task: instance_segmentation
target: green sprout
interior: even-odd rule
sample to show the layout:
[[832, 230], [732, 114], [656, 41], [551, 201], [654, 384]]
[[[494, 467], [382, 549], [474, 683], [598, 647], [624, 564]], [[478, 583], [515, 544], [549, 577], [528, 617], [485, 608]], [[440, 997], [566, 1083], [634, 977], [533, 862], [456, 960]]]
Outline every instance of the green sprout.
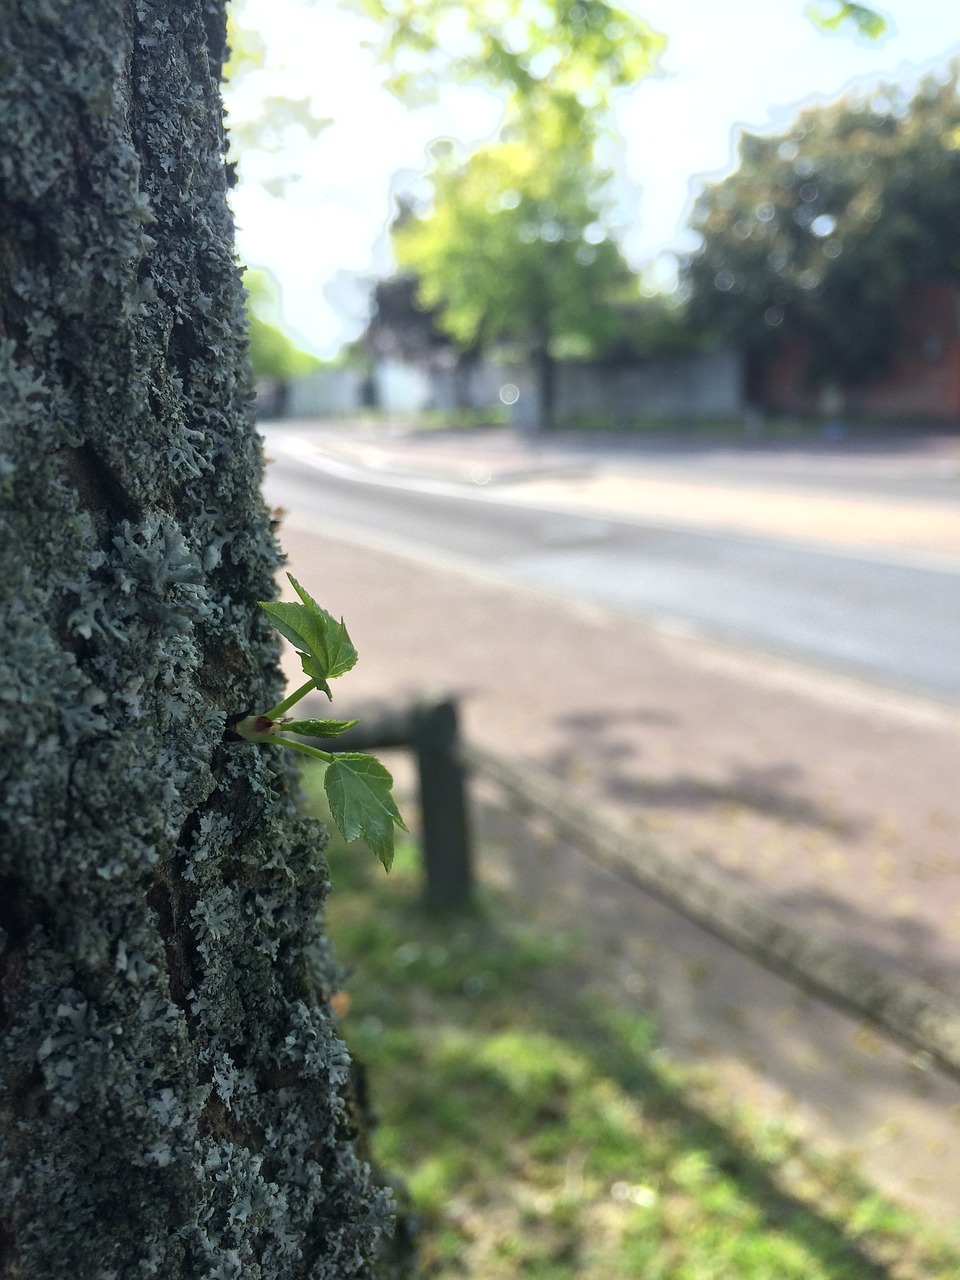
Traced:
[[332, 698], [328, 682], [353, 668], [358, 656], [344, 625], [318, 605], [291, 574], [287, 575], [302, 603], [259, 602], [278, 631], [297, 648], [307, 681], [279, 704], [263, 713], [250, 713], [231, 725], [232, 731], [247, 743], [275, 743], [326, 763], [324, 787], [334, 822], [347, 842], [362, 837], [389, 872], [394, 858], [394, 825], [407, 829], [391, 794], [392, 775], [375, 757], [357, 752], [329, 752], [285, 736], [289, 733], [321, 738], [334, 738], [356, 724], [356, 720], [292, 719], [285, 713], [315, 688]]

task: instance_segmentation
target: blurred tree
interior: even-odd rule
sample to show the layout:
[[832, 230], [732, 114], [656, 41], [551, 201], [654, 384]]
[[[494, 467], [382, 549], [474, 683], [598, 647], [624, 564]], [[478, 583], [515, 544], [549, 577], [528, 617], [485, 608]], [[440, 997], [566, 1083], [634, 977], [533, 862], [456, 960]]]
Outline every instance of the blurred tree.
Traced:
[[772, 138], [743, 134], [738, 171], [702, 193], [691, 222], [702, 237], [702, 248], [687, 261], [682, 279], [690, 295], [690, 318], [757, 354], [769, 351], [789, 337], [803, 336], [813, 344], [812, 375], [821, 380], [863, 380], [885, 367], [898, 341], [894, 304], [908, 287], [931, 281], [960, 280], [960, 104], [956, 67], [947, 80], [926, 79], [911, 100], [895, 85], [802, 112], [789, 130]]
[[[483, 5], [464, 5], [461, 0], [342, 0], [343, 5], [371, 18], [370, 38], [391, 70], [390, 88], [411, 106], [434, 98], [445, 84], [484, 85], [495, 90], [505, 103], [505, 125], [513, 139], [525, 134], [531, 147], [539, 141], [545, 115], [559, 121], [570, 136], [581, 135], [581, 142], [594, 143], [609, 123], [609, 109], [615, 92], [630, 87], [653, 67], [667, 40], [634, 14], [604, 0], [499, 0]], [[269, 93], [252, 96], [245, 108], [231, 111], [231, 132], [235, 148], [278, 152], [278, 170], [264, 183], [273, 194], [282, 195], [293, 175], [282, 163], [283, 142], [296, 130], [314, 137], [332, 122], [316, 116], [308, 99], [287, 100]], [[243, 23], [242, 8], [229, 27], [232, 55], [227, 65], [227, 78], [236, 86], [264, 69], [268, 61], [264, 41]], [[862, 35], [879, 36], [887, 25], [875, 11], [861, 4], [827, 0], [827, 13], [811, 7], [810, 18], [826, 30], [853, 26]], [[583, 185], [593, 193], [603, 181], [588, 174]], [[589, 170], [593, 159], [585, 152]], [[470, 347], [460, 348], [468, 358]]]
[[[390, 87], [407, 103], [423, 102], [448, 83], [483, 84], [497, 91], [505, 103], [507, 126], [516, 150], [526, 135], [528, 151], [541, 150], [563, 183], [564, 226], [596, 224], [597, 213], [586, 206], [606, 178], [573, 179], [574, 169], [591, 167], [589, 146], [597, 137], [614, 91], [632, 84], [652, 66], [665, 41], [646, 24], [606, 0], [547, 0], [537, 5], [525, 0], [500, 0], [490, 5], [467, 6], [447, 0], [347, 0], [350, 7], [372, 18], [371, 35], [391, 69]], [[241, 149], [271, 149], [293, 128], [320, 130], [329, 122], [312, 117], [309, 101], [284, 102], [269, 96], [259, 101], [260, 117], [234, 112], [231, 119], [232, 136]], [[226, 70], [236, 84], [250, 78], [266, 64], [264, 43], [239, 22], [231, 26], [230, 39], [235, 51]], [[518, 161], [510, 154], [499, 164], [487, 154], [478, 160], [472, 185], [476, 207], [465, 221], [472, 227], [479, 207], [481, 175], [501, 181], [503, 193], [515, 191], [525, 175], [508, 172]], [[491, 313], [488, 324], [471, 339], [464, 334], [462, 289], [457, 303], [445, 308], [444, 329], [455, 337], [466, 359], [481, 341], [504, 332], [498, 316]], [[546, 225], [548, 238], [555, 219], [531, 206], [544, 206], [546, 183], [542, 181], [525, 197], [522, 217]], [[257, 305], [252, 306], [256, 358], [267, 348], [274, 359], [275, 337], [260, 332]], [[558, 276], [564, 251], [554, 248], [545, 253], [540, 275]], [[589, 274], [596, 278], [614, 251], [608, 245], [584, 247], [582, 257], [596, 256], [600, 267]], [[450, 163], [437, 167], [438, 198], [456, 182]], [[539, 345], [545, 386], [549, 380], [550, 345], [544, 336]], [[566, 136], [568, 158], [559, 164], [555, 133]], [[582, 210], [573, 211], [571, 181], [580, 181]], [[273, 180], [278, 195], [289, 179], [281, 165]], [[500, 219], [501, 247], [510, 240], [507, 224], [521, 219]], [[521, 315], [511, 331], [516, 335], [533, 331]], [[497, 269], [511, 267], [501, 251], [489, 258]], [[544, 305], [551, 318], [558, 312], [556, 297]], [[424, 276], [424, 299], [438, 294]], [[527, 278], [534, 250], [525, 253]], [[536, 322], [544, 333], [544, 316]]]
[[477, 150], [466, 162], [456, 162], [451, 151], [439, 154], [432, 177], [433, 205], [422, 217], [401, 219], [393, 234], [398, 264], [418, 277], [418, 303], [435, 314], [438, 326], [467, 357], [505, 340], [521, 345], [538, 368], [541, 422], [551, 424], [554, 394], [554, 362], [559, 355], [594, 356], [604, 353], [622, 332], [622, 303], [638, 294], [636, 282], [603, 221], [605, 174], [594, 169], [587, 139], [569, 129], [564, 118], [542, 112], [536, 141], [522, 132]]
[[278, 291], [268, 272], [249, 268], [244, 274], [244, 284], [247, 291], [247, 305], [250, 359], [255, 380], [268, 379], [284, 385], [293, 378], [314, 372], [323, 365], [320, 359], [302, 350], [283, 332]]
[[[354, 0], [354, 6], [375, 17], [382, 28], [382, 53], [394, 69], [393, 87], [406, 100], [423, 101], [448, 80], [496, 85], [505, 99], [505, 122], [499, 140], [458, 161], [449, 151], [437, 156], [432, 175], [433, 207], [418, 220], [400, 219], [393, 235], [398, 264], [419, 278], [418, 300], [468, 359], [493, 342], [511, 339], [526, 346], [539, 371], [542, 422], [548, 426], [553, 410], [553, 363], [559, 354], [600, 355], [646, 347], [659, 335], [672, 350], [699, 342], [675, 309], [634, 308], [644, 321], [633, 342], [627, 332], [625, 307], [639, 299], [639, 290], [605, 223], [605, 191], [612, 175], [596, 166], [596, 143], [608, 128], [613, 96], [651, 70], [667, 41], [641, 20], [602, 0], [504, 0], [489, 6], [465, 7], [450, 0]], [[879, 35], [886, 24], [871, 8], [840, 2], [833, 13], [811, 15], [821, 26], [836, 28], [852, 21], [862, 34]]]
[[235, 158], [256, 153], [264, 169], [263, 161], [269, 157], [270, 162], [260, 176], [259, 182], [269, 194], [280, 199], [300, 175], [290, 156], [295, 149], [302, 149], [304, 142], [317, 139], [333, 122], [331, 118], [317, 114], [311, 96], [293, 96], [277, 92], [277, 76], [270, 74], [266, 43], [258, 32], [247, 27], [237, 15], [238, 4], [233, 3], [228, 10], [228, 58], [223, 68], [224, 96], [227, 103], [231, 152]]
[[[466, 5], [460, 0], [343, 0], [346, 5], [375, 19], [381, 56], [392, 69], [391, 86], [404, 101], [430, 100], [444, 83], [486, 84], [498, 90], [516, 110], [521, 104], [534, 115], [545, 105], [565, 108], [567, 116], [593, 129], [605, 113], [616, 90], [633, 86], [654, 64], [668, 41], [633, 12], [602, 0], [492, 0], [487, 4]], [[807, 17], [825, 31], [855, 30], [861, 37], [878, 38], [888, 29], [888, 22], [872, 7], [843, 0], [826, 0], [825, 12], [816, 2], [807, 5]]]
[[351, 0], [351, 6], [371, 16], [377, 24], [381, 54], [392, 70], [391, 87], [404, 101], [430, 100], [444, 83], [484, 84], [497, 90], [506, 100], [512, 120], [522, 113], [536, 118], [545, 108], [571, 125], [593, 133], [615, 90], [633, 85], [650, 70], [666, 40], [635, 15], [605, 0], [498, 0], [482, 5], [464, 5], [458, 0]]
[[861, 36], [870, 39], [878, 39], [889, 31], [889, 22], [880, 12], [868, 6], [843, 0], [832, 0], [833, 10], [828, 9], [825, 13], [817, 3], [809, 3], [806, 8], [807, 15], [814, 24], [826, 32], [835, 32], [852, 28]]

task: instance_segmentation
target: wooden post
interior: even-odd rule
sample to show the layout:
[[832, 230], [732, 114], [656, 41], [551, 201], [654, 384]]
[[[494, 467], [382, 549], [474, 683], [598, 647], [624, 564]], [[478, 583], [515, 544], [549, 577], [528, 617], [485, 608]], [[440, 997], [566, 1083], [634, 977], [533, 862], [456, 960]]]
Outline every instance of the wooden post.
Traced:
[[378, 720], [356, 726], [335, 739], [310, 739], [325, 750], [365, 751], [398, 747], [414, 750], [417, 759], [421, 814], [421, 841], [425, 872], [425, 891], [428, 901], [441, 907], [464, 905], [472, 894], [472, 866], [466, 792], [466, 773], [460, 758], [460, 743], [456, 702], [448, 699], [440, 702], [422, 701], [410, 709], [383, 713]]
[[472, 876], [467, 808], [465, 771], [460, 759], [457, 705], [450, 700], [438, 703], [422, 703], [415, 709], [413, 744], [417, 755], [420, 789], [423, 853], [426, 875], [426, 896], [431, 903], [440, 906], [463, 905], [472, 894]]

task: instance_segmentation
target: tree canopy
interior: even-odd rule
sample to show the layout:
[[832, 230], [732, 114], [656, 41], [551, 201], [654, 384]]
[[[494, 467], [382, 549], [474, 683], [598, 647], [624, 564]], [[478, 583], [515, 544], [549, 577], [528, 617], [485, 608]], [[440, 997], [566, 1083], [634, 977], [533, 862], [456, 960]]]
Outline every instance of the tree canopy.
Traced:
[[816, 375], [861, 380], [885, 367], [898, 338], [894, 306], [906, 289], [927, 282], [960, 279], [960, 97], [956, 66], [947, 79], [926, 78], [911, 99], [895, 85], [804, 111], [787, 131], [774, 136], [743, 135], [737, 172], [703, 192], [691, 220], [703, 244], [685, 265], [684, 282], [691, 295], [690, 318], [754, 352], [768, 350], [790, 336], [804, 335], [814, 346]]
[[665, 39], [634, 14], [604, 0], [493, 0], [483, 5], [464, 5], [457, 0], [353, 0], [353, 7], [373, 17], [380, 32], [380, 53], [392, 70], [391, 86], [403, 99], [416, 101], [435, 95], [440, 85], [451, 82], [481, 84], [494, 88], [507, 98], [510, 114], [538, 114], [547, 106], [590, 130], [616, 89], [630, 86], [648, 72], [665, 45]]
[[283, 332], [278, 291], [269, 274], [263, 270], [249, 269], [244, 273], [244, 282], [247, 292], [247, 309], [250, 356], [253, 374], [256, 379], [268, 378], [283, 383], [293, 378], [314, 372], [323, 362], [300, 348]]
[[465, 159], [449, 148], [434, 155], [432, 208], [418, 219], [402, 219], [393, 235], [398, 264], [419, 277], [419, 302], [436, 312], [439, 326], [463, 352], [476, 352], [495, 341], [511, 340], [525, 347], [540, 369], [540, 414], [549, 421], [552, 404], [552, 361], [560, 354], [595, 355], [611, 343], [622, 325], [615, 306], [636, 290], [629, 270], [604, 221], [611, 174], [596, 163], [595, 145], [608, 126], [613, 95], [650, 71], [666, 41], [644, 22], [605, 0], [545, 0], [540, 5], [510, 0], [467, 10], [446, 0], [422, 3], [362, 0], [364, 9], [386, 25], [383, 52], [395, 69], [394, 86], [405, 97], [434, 92], [444, 79], [497, 86], [506, 104], [500, 136]]
[[[556, 138], [544, 140], [545, 120], [555, 122], [566, 136], [569, 156], [559, 167], [593, 169], [591, 147], [610, 125], [610, 108], [615, 95], [635, 84], [654, 67], [668, 40], [633, 12], [607, 0], [495, 0], [483, 5], [464, 5], [458, 0], [342, 0], [343, 5], [371, 19], [370, 40], [389, 69], [389, 87], [411, 106], [436, 98], [450, 84], [482, 85], [495, 91], [504, 103], [503, 142], [556, 153]], [[276, 196], [282, 195], [291, 176], [283, 156], [284, 142], [297, 134], [315, 136], [332, 122], [316, 116], [309, 99], [251, 93], [231, 114], [231, 132], [240, 149], [275, 153], [265, 185]], [[882, 33], [887, 24], [871, 7], [842, 0], [824, 0], [823, 6], [810, 5], [807, 16], [825, 30], [853, 29], [872, 38]], [[226, 70], [235, 85], [248, 82], [269, 63], [265, 42], [243, 25], [242, 9], [229, 34], [234, 52]], [[483, 175], [506, 183], [492, 197], [521, 190], [507, 171], [516, 162], [509, 153], [497, 159], [495, 145], [488, 144], [477, 158], [470, 180], [477, 187]], [[449, 201], [453, 171], [464, 177], [471, 162], [455, 163], [448, 155], [434, 170], [437, 209]], [[467, 309], [451, 299], [444, 308], [448, 332], [461, 333]], [[586, 171], [582, 181], [583, 197], [591, 204], [610, 175]], [[509, 218], [494, 218], [490, 209], [486, 229], [502, 242]], [[465, 230], [476, 231], [476, 219], [460, 215]], [[597, 254], [601, 269], [611, 256], [608, 249]], [[436, 240], [443, 241], [439, 218], [433, 228]], [[424, 297], [439, 295], [426, 281]], [[584, 228], [597, 220], [587, 209]], [[550, 225], [556, 220], [548, 214], [540, 222]], [[422, 236], [418, 248], [424, 250], [428, 237]], [[541, 201], [535, 193], [526, 204]], [[602, 269], [580, 274], [602, 275]], [[558, 168], [552, 157], [546, 167]]]
[[529, 136], [508, 137], [480, 149], [460, 163], [450, 153], [439, 158], [433, 175], [434, 203], [425, 216], [402, 219], [393, 235], [398, 264], [419, 278], [418, 302], [435, 312], [439, 326], [462, 352], [475, 353], [498, 341], [517, 343], [533, 356], [541, 371], [541, 411], [549, 419], [551, 404], [550, 364], [558, 355], [601, 355], [623, 327], [617, 304], [636, 293], [635, 281], [603, 221], [605, 174], [592, 167], [589, 146], [583, 137], [572, 137], [559, 118], [542, 118], [543, 128], [535, 143]]

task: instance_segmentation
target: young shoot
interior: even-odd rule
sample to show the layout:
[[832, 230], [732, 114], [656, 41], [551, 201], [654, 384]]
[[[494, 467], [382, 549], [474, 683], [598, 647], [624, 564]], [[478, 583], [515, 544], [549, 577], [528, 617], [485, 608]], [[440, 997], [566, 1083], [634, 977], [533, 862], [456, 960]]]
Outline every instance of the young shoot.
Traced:
[[259, 604], [278, 631], [296, 647], [307, 681], [276, 706], [262, 713], [250, 713], [231, 725], [232, 731], [244, 741], [259, 744], [272, 742], [325, 763], [324, 786], [334, 823], [348, 842], [362, 837], [389, 872], [394, 856], [394, 826], [407, 829], [391, 794], [392, 778], [388, 770], [373, 756], [355, 752], [326, 751], [285, 736], [289, 733], [320, 738], [334, 738], [356, 724], [356, 720], [316, 719], [295, 719], [285, 714], [307, 694], [318, 688], [332, 699], [329, 682], [353, 668], [358, 656], [344, 626], [318, 605], [291, 574], [287, 575], [301, 603], [263, 602]]

